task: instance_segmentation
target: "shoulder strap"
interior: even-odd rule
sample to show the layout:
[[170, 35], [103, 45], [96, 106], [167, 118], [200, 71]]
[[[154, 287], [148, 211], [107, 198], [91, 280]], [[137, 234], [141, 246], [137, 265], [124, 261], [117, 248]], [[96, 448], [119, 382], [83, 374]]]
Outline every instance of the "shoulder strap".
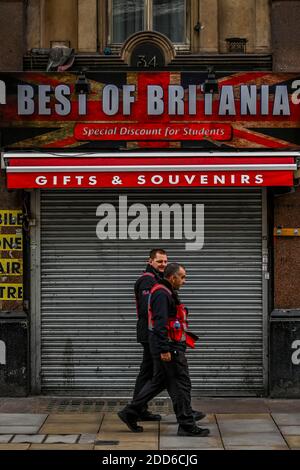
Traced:
[[147, 272], [143, 273], [140, 277], [141, 278], [145, 276], [149, 276], [153, 278], [156, 278], [154, 274], [149, 272]]
[[150, 293], [148, 299], [148, 326], [149, 330], [152, 330], [153, 328], [152, 310], [151, 305], [151, 298], [153, 293], [158, 291], [159, 290], [165, 290], [171, 297], [172, 295], [172, 294], [170, 290], [165, 286], [161, 284], [157, 283], [151, 288]]
[[142, 282], [145, 277], [150, 277], [155, 280], [156, 280], [156, 278], [154, 274], [149, 272], [145, 272], [143, 273], [142, 273], [140, 277], [137, 280], [135, 284], [135, 291], [137, 294], [137, 291], [141, 282]]
[[156, 280], [156, 278], [154, 274], [150, 272], [145, 272], [143, 273], [142, 273], [140, 277], [137, 279], [136, 284], [137, 285], [138, 285], [142, 282], [145, 277], [150, 277], [155, 280]]
[[159, 284], [155, 284], [152, 288], [151, 287], [150, 294], [152, 294], [157, 291], [163, 289], [161, 290], [165, 290], [168, 294], [172, 296], [172, 292], [165, 286], [161, 284], [157, 283]]
[[137, 317], [139, 317], [138, 300], [138, 292], [140, 288], [141, 283], [145, 277], [150, 277], [156, 282], [157, 282], [156, 278], [154, 274], [150, 272], [143, 272], [139, 278], [137, 280], [134, 287], [134, 291], [136, 306]]

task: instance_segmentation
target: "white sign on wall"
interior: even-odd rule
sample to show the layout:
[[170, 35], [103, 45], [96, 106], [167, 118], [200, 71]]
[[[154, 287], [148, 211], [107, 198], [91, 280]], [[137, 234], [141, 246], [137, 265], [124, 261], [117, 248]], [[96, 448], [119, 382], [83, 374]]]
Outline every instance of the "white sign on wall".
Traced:
[[5, 365], [6, 363], [6, 346], [4, 341], [0, 340], [0, 365]]
[[292, 355], [291, 360], [294, 365], [299, 365], [300, 363], [300, 340], [294, 340], [291, 346], [292, 349], [296, 349], [295, 350]]
[[0, 80], [0, 104], [6, 104], [6, 86], [4, 81]]

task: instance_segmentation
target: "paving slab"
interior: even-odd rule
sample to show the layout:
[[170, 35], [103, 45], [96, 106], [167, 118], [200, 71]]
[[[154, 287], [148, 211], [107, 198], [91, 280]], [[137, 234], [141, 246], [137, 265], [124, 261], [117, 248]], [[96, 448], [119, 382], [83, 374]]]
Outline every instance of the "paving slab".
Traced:
[[[177, 436], [178, 424], [161, 424], [160, 427], [160, 440], [161, 442], [164, 437]], [[217, 424], [213, 423], [211, 424], [204, 424], [200, 426], [198, 425], [199, 427], [209, 429], [210, 432], [209, 437], [219, 437], [220, 433]], [[182, 436], [178, 436], [185, 440], [186, 436], [180, 437]]]
[[67, 444], [75, 444], [79, 436], [80, 435], [52, 435], [47, 437], [44, 443], [47, 444], [56, 444], [60, 443]]
[[78, 422], [80, 423], [73, 422], [75, 423], [56, 423], [44, 424], [40, 429], [39, 433], [44, 434], [85, 434], [89, 433], [93, 434], [98, 432], [100, 427], [100, 423], [88, 423]]
[[[102, 422], [102, 426], [105, 422], [105, 424], [110, 423], [120, 423], [122, 422], [116, 413], [104, 413], [104, 416]], [[145, 424], [146, 422], [142, 423]]]
[[[202, 427], [205, 424], [209, 424], [216, 423], [216, 419], [214, 415], [215, 414], [207, 414], [206, 417], [199, 421], [197, 421], [197, 425]], [[176, 417], [173, 415], [167, 415], [163, 417], [163, 419], [159, 422], [162, 424], [166, 423], [175, 424], [177, 423]]]
[[94, 444], [95, 441], [97, 437], [97, 434], [94, 434], [86, 433], [81, 435], [79, 440], [79, 444]]
[[300, 436], [285, 436], [286, 442], [287, 440], [288, 446], [292, 449], [300, 449]]
[[42, 396], [33, 396], [31, 397], [27, 397], [11, 398], [7, 397], [3, 400], [2, 398], [0, 401], [0, 412], [17, 413], [43, 413], [45, 408], [50, 401], [53, 399], [48, 397]]
[[29, 450], [90, 450], [88, 451], [93, 450], [94, 446], [90, 444], [72, 444], [74, 445], [68, 444], [32, 444], [29, 448]]
[[97, 435], [95, 445], [95, 450], [158, 450], [158, 432], [159, 426], [158, 422], [142, 422], [144, 431], [141, 433], [132, 433], [123, 422], [119, 419], [117, 415], [109, 415], [105, 414], [100, 431]]
[[106, 445], [108, 446], [102, 445], [95, 445], [94, 450], [103, 451], [111, 450], [115, 451], [128, 450], [141, 450], [145, 451], [154, 450], [159, 450], [158, 445], [153, 444], [149, 444], [146, 442], [142, 443], [122, 443], [116, 446], [117, 445]]
[[41, 426], [47, 417], [49, 415], [45, 414], [20, 413], [0, 413], [0, 427], [3, 426]]
[[12, 443], [42, 443], [44, 439], [47, 436], [39, 434], [32, 435], [18, 434], [20, 435], [15, 435], [12, 441]]
[[285, 436], [287, 435], [291, 435], [300, 436], [300, 426], [279, 426], [280, 430], [281, 433]]
[[217, 421], [219, 422], [233, 420], [253, 420], [260, 419], [267, 420], [271, 422], [273, 422], [272, 418], [269, 413], [225, 413], [227, 414], [221, 413], [217, 413], [216, 416]]
[[144, 432], [138, 433], [134, 433], [129, 430], [121, 430], [119, 431], [104, 431], [106, 432], [101, 431], [97, 435], [96, 440], [107, 441], [114, 441], [116, 440], [123, 443], [128, 442], [128, 443], [135, 442], [139, 442], [158, 443], [158, 432], [148, 432], [145, 429]]
[[260, 450], [279, 450], [286, 451], [290, 450], [286, 447], [270, 446], [269, 447], [261, 445], [262, 446], [256, 445], [258, 446], [228, 446], [227, 445], [226, 450], [233, 450], [231, 451], [238, 450], [250, 450], [248, 451], [255, 450], [253, 451]]
[[[126, 424], [119, 420], [120, 421], [108, 422], [103, 422], [102, 424], [99, 432], [105, 432], [109, 431], [110, 432], [114, 431], [118, 432], [122, 432], [126, 431], [127, 432], [131, 432], [126, 425]], [[148, 421], [146, 422], [147, 421], [144, 422], [139, 424], [143, 427], [144, 431], [150, 433], [148, 432], [158, 433], [159, 426], [158, 422], [154, 422], [152, 423]]]
[[268, 405], [264, 399], [256, 398], [197, 398], [193, 397], [192, 402], [193, 409], [200, 410], [206, 413], [268, 413], [269, 409]]
[[5, 435], [0, 435], [0, 443], [8, 443], [11, 439], [13, 436], [13, 434], [6, 434], [8, 435], [3, 434]]
[[220, 437], [191, 437], [171, 436], [167, 436], [160, 439], [160, 450], [173, 450], [177, 449], [184, 450], [202, 450], [206, 449], [208, 450], [223, 449], [222, 441]]
[[243, 433], [247, 433], [278, 432], [278, 429], [274, 422], [265, 419], [251, 419], [247, 420], [243, 419], [234, 419], [232, 420], [227, 420], [219, 422], [219, 426], [221, 434], [227, 436], [225, 435], [230, 435]]
[[132, 436], [139, 436], [147, 434], [148, 436], [151, 434], [158, 436], [159, 422], [143, 422], [142, 425], [144, 432], [142, 433], [132, 433], [128, 428], [125, 423], [123, 423], [117, 415], [111, 415], [105, 414], [104, 418], [101, 425], [100, 432], [98, 433], [120, 433], [125, 436], [127, 435]]
[[30, 444], [0, 444], [0, 451], [11, 450], [9, 451], [21, 450], [25, 450], [29, 449]]
[[272, 416], [277, 425], [300, 425], [300, 413], [272, 413]]
[[[108, 431], [110, 430], [101, 431], [97, 435], [95, 446], [95, 450], [107, 450], [111, 449], [120, 450], [158, 450], [158, 428], [157, 426], [154, 432], [152, 427], [149, 431], [149, 423], [144, 423], [148, 425], [148, 426], [144, 426], [144, 432], [140, 433], [131, 433], [125, 425], [122, 430], [120, 426], [117, 430]], [[99, 440], [102, 444], [100, 446]]]
[[67, 423], [70, 424], [75, 423], [79, 423], [100, 424], [103, 418], [103, 413], [65, 413], [61, 414], [55, 413], [51, 413], [44, 424], [63, 423], [63, 424]]
[[270, 412], [275, 413], [300, 413], [300, 400], [298, 399], [265, 399], [265, 401], [268, 405]]
[[0, 426], [0, 434], [35, 434], [39, 432], [40, 426], [19, 426], [15, 425], [13, 426]]
[[251, 447], [262, 446], [276, 449], [287, 448], [287, 444], [279, 432], [277, 433], [246, 433], [234, 434], [230, 436], [222, 436], [223, 441], [225, 448], [236, 446]]

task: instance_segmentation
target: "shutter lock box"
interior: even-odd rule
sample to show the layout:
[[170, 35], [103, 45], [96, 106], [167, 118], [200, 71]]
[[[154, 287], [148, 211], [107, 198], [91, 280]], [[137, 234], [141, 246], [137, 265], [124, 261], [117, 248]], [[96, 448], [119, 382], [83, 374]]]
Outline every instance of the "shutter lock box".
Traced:
[[270, 396], [274, 398], [300, 398], [300, 310], [274, 310], [271, 315], [270, 324]]
[[28, 321], [27, 316], [24, 312], [16, 313], [9, 313], [1, 312], [0, 315], [0, 396], [13, 396], [18, 397], [28, 395]]

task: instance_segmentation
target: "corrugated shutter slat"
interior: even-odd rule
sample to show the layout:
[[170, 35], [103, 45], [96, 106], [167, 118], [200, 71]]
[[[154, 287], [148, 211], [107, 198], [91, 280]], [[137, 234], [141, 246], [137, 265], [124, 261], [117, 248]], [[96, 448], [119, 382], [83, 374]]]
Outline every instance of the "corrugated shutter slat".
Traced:
[[205, 204], [205, 244], [201, 251], [186, 251], [183, 240], [124, 240], [100, 241], [96, 235], [97, 216], [95, 211], [100, 203], [118, 203], [119, 192], [93, 190], [41, 192], [41, 335], [42, 392], [55, 394], [123, 396], [131, 394], [140, 361], [141, 348], [136, 342], [136, 317], [133, 293], [133, 284], [145, 264], [149, 250], [153, 247], [164, 247], [168, 252], [170, 261], [179, 261], [187, 267], [187, 283], [181, 292], [181, 298], [190, 309], [190, 329], [200, 336], [199, 346], [188, 354], [194, 394], [241, 395], [260, 395], [263, 391], [263, 345], [261, 249], [262, 200], [261, 191], [256, 189], [217, 189], [189, 190], [122, 191], [128, 198], [128, 205], [135, 203], [149, 204]]

